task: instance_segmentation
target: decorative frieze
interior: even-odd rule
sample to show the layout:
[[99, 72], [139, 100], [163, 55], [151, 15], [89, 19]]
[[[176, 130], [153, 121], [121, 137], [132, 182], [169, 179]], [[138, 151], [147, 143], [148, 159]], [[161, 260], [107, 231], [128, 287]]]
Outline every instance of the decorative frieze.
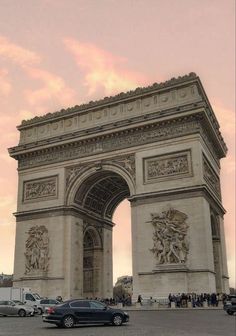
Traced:
[[53, 198], [57, 198], [57, 191], [58, 177], [56, 176], [52, 176], [50, 177], [33, 180], [27, 181], [24, 182], [23, 189], [23, 202], [32, 201], [45, 200]]
[[190, 150], [186, 151], [165, 155], [162, 155], [149, 158], [145, 158], [143, 163], [144, 171], [144, 183], [154, 183], [152, 182], [168, 179], [184, 177], [188, 177], [192, 175], [191, 152]]
[[[66, 116], [71, 113], [75, 112], [79, 112], [84, 110], [90, 108], [96, 107], [102, 104], [113, 103], [118, 101], [118, 102], [122, 99], [129, 98], [141, 94], [152, 92], [157, 89], [162, 89], [169, 86], [178, 85], [187, 81], [192, 80], [197, 78], [197, 75], [192, 72], [187, 75], [181, 76], [177, 78], [173, 78], [164, 82], [160, 83], [155, 83], [149, 86], [141, 88], [141, 87], [137, 88], [134, 90], [126, 92], [127, 93], [122, 92], [114, 96], [104, 98], [100, 100], [96, 101], [92, 101], [86, 104], [77, 105], [71, 108], [61, 110], [53, 113], [49, 113], [45, 115], [41, 116], [37, 116], [29, 120], [22, 120], [22, 126], [26, 125], [30, 125], [38, 122], [52, 119], [54, 117]], [[183, 96], [183, 94], [180, 95]]]
[[39, 275], [43, 272], [47, 272], [49, 265], [49, 237], [47, 228], [44, 226], [36, 226], [31, 227], [27, 233], [28, 237], [25, 244], [25, 274], [30, 275], [34, 274], [35, 275], [39, 274]]
[[133, 154], [129, 154], [131, 155], [118, 156], [113, 158], [109, 158], [104, 160], [90, 162], [82, 163], [78, 165], [72, 167], [68, 167], [66, 170], [66, 189], [68, 189], [72, 183], [76, 180], [77, 177], [90, 168], [94, 167], [94, 166], [102, 168], [103, 165], [109, 165], [107, 164], [119, 166], [126, 170], [132, 177], [134, 181], [135, 179], [135, 158]]
[[[93, 102], [58, 112], [48, 114], [44, 116], [36, 117], [28, 121], [23, 121], [19, 128], [21, 132], [20, 139], [20, 144], [24, 144], [70, 133], [92, 127], [103, 126], [106, 124], [123, 120], [136, 116], [149, 114], [155, 111], [193, 103], [201, 102], [203, 99], [198, 88], [197, 83], [189, 82], [180, 86], [174, 87], [174, 81], [169, 81], [165, 89], [162, 85], [156, 84], [147, 88], [140, 88], [132, 92], [126, 94], [122, 93], [114, 97], [106, 98], [97, 102]], [[189, 78], [196, 80], [196, 76]], [[185, 77], [186, 80], [190, 79]], [[183, 77], [180, 82], [184, 79]]]
[[165, 123], [158, 123], [125, 131], [118, 132], [82, 141], [71, 143], [66, 145], [49, 148], [45, 151], [34, 151], [19, 158], [19, 169], [35, 167], [42, 165], [65, 161], [67, 160], [89, 156], [125, 148], [151, 143], [197, 132], [201, 132], [201, 115], [196, 115], [194, 116], [176, 119], [171, 122]]
[[210, 164], [204, 155], [203, 156], [203, 170], [204, 178], [209, 186], [221, 197], [220, 181], [219, 177]]
[[153, 235], [153, 246], [150, 250], [155, 256], [157, 266], [164, 264], [182, 264], [186, 263], [187, 257], [189, 250], [189, 245], [187, 239], [187, 234], [189, 225], [186, 223], [187, 217], [188, 218], [186, 214], [170, 207], [168, 210], [160, 213], [151, 213], [151, 221], [149, 221], [153, 226], [154, 230]]

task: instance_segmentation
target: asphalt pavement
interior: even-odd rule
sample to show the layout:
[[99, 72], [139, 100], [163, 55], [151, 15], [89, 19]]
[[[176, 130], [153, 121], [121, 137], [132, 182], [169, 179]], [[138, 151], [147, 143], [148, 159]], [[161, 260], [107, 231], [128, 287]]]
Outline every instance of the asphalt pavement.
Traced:
[[57, 336], [55, 335], [72, 336], [74, 335], [79, 336], [236, 336], [236, 315], [232, 316], [227, 315], [223, 310], [188, 310], [174, 309], [176, 310], [134, 311], [129, 311], [130, 318], [130, 322], [119, 327], [98, 325], [87, 325], [77, 326], [72, 329], [60, 329], [52, 325], [42, 322], [42, 316], [19, 318], [21, 317], [0, 317], [0, 336]]

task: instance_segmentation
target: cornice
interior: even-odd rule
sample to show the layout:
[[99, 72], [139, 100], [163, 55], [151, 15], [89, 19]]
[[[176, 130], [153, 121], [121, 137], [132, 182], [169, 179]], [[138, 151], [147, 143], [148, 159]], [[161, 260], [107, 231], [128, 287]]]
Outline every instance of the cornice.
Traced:
[[[106, 134], [72, 142], [60, 144], [51, 147], [43, 148], [36, 150], [18, 152], [10, 154], [16, 159], [19, 160], [19, 169], [23, 169], [60, 162], [67, 161], [72, 159], [86, 157], [103, 153], [116, 151], [120, 149], [130, 148], [155, 142], [192, 134], [201, 133], [201, 124], [204, 120], [204, 114], [200, 112], [192, 115], [187, 115], [177, 118], [143, 125]], [[209, 142], [208, 145], [214, 153], [215, 149], [214, 146]], [[217, 153], [216, 157], [221, 156], [222, 153]]]
[[82, 139], [91, 137], [95, 137], [106, 132], [116, 132], [120, 129], [126, 128], [128, 130], [136, 125], [142, 123], [144, 127], [146, 123], [147, 124], [154, 121], [159, 122], [168, 118], [178, 118], [182, 114], [188, 113], [190, 112], [195, 113], [205, 108], [205, 103], [201, 101], [177, 107], [167, 109], [163, 111], [158, 111], [145, 115], [135, 116], [125, 120], [121, 120], [114, 122], [112, 122], [102, 126], [96, 126], [88, 129], [76, 131], [71, 133], [58, 136], [51, 137], [50, 139], [45, 139], [29, 143], [21, 144], [17, 146], [9, 148], [8, 151], [13, 158], [15, 153], [24, 152], [31, 150], [36, 150], [42, 148], [40, 147], [47, 148], [55, 145], [62, 144], [66, 144], [69, 142], [78, 140], [80, 138]]
[[178, 199], [182, 199], [200, 197], [204, 197], [209, 203], [219, 214], [223, 216], [226, 212], [222, 205], [221, 200], [217, 198], [215, 194], [208, 185], [201, 185], [190, 187], [179, 188], [161, 191], [156, 192], [146, 193], [135, 195], [128, 198], [131, 203], [132, 208], [141, 204], [147, 204], [152, 203], [157, 201], [172, 201]]
[[[21, 132], [20, 141], [19, 145], [9, 149], [10, 156], [15, 157], [15, 153], [25, 152], [31, 149], [37, 149], [43, 146], [43, 150], [54, 145], [62, 145], [62, 142], [73, 142], [80, 139], [97, 136], [109, 132], [113, 132], [124, 128], [128, 129], [142, 123], [155, 122], [169, 118], [178, 118], [180, 114], [189, 113], [193, 113], [198, 108], [203, 108], [207, 121], [206, 126], [210, 132], [206, 132], [209, 140], [213, 139], [214, 145], [219, 153], [219, 158], [226, 156], [227, 148], [219, 129], [219, 125], [207, 97], [200, 80], [196, 75], [192, 75], [180, 77], [176, 80], [172, 80], [159, 84], [155, 84], [146, 88], [138, 89], [131, 91], [123, 95], [119, 95], [88, 104], [82, 105], [78, 109], [72, 108], [72, 112], [65, 113], [59, 112], [54, 113], [40, 117], [36, 117], [19, 128]], [[107, 107], [101, 106], [102, 102], [106, 102]], [[139, 93], [140, 97], [137, 96], [137, 92], [143, 92]]]
[[96, 222], [97, 223], [99, 223], [104, 227], [111, 230], [114, 225], [111, 221], [108, 220], [96, 215], [96, 214], [78, 207], [76, 206], [59, 206], [57, 207], [53, 207], [40, 209], [36, 209], [27, 211], [20, 211], [13, 214], [16, 218], [16, 222], [19, 222], [31, 220], [35, 220], [45, 218], [63, 216], [72, 216], [76, 217], [80, 219], [88, 220], [89, 219]]
[[18, 128], [20, 130], [25, 126], [37, 124], [41, 122], [48, 121], [52, 119], [60, 117], [73, 115], [75, 113], [82, 112], [92, 108], [100, 107], [104, 105], [113, 103], [117, 103], [124, 100], [128, 98], [135, 98], [139, 96], [144, 94], [151, 93], [154, 91], [171, 87], [191, 81], [197, 79], [198, 77], [193, 71], [187, 75], [180, 76], [176, 78], [172, 78], [164, 82], [159, 83], [155, 83], [149, 86], [145, 87], [139, 87], [133, 90], [126, 92], [127, 93], [122, 92], [114, 96], [106, 97], [102, 99], [79, 105], [51, 113], [47, 113], [46, 115], [41, 116], [37, 116], [31, 119], [27, 120], [23, 120], [21, 124]]

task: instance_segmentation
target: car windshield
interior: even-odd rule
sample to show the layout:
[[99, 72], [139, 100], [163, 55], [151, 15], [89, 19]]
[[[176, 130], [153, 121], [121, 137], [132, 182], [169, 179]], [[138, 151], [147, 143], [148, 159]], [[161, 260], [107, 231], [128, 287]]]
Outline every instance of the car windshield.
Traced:
[[14, 300], [13, 302], [17, 305], [24, 305], [24, 303], [20, 301]]
[[35, 293], [33, 294], [36, 299], [38, 300], [42, 299], [39, 295], [38, 293]]

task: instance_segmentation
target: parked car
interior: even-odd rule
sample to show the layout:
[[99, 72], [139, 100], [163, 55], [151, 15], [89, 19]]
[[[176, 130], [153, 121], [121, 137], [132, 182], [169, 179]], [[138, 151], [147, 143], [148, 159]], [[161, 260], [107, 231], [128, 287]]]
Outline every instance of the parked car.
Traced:
[[60, 327], [70, 328], [77, 324], [112, 324], [116, 326], [119, 326], [129, 321], [129, 315], [125, 312], [123, 310], [111, 308], [100, 302], [95, 300], [70, 300], [56, 306], [52, 307], [48, 309], [46, 314], [43, 315], [43, 322], [51, 323], [56, 325]]
[[21, 303], [21, 304], [16, 303], [12, 301], [0, 301], [0, 315], [6, 316], [11, 315], [17, 315], [21, 317], [30, 316], [34, 316], [34, 308], [30, 306], [25, 305]]
[[40, 309], [41, 310], [40, 313], [46, 312], [48, 308], [55, 306], [59, 304], [60, 304], [60, 302], [54, 299], [47, 299], [49, 298], [40, 300], [38, 310]]
[[18, 300], [11, 300], [17, 305], [18, 305], [26, 307], [30, 307], [34, 309], [34, 314], [37, 314], [38, 312], [37, 305], [31, 306], [26, 303], [24, 303]]
[[228, 295], [226, 301], [225, 301], [223, 309], [230, 315], [233, 315], [236, 310], [236, 295]]

